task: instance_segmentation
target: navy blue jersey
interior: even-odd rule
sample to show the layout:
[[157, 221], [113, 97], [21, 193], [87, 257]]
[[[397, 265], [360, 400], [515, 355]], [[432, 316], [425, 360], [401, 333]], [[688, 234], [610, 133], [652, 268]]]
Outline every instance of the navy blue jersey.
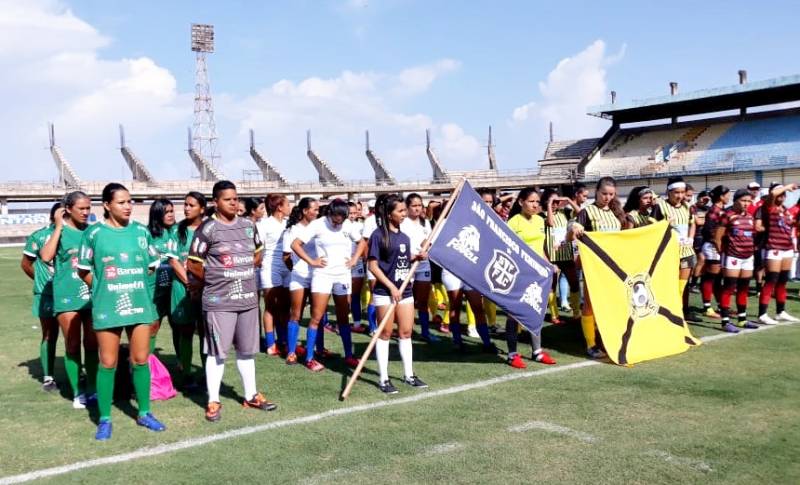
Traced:
[[[369, 260], [377, 260], [381, 271], [399, 288], [409, 274], [411, 266], [411, 250], [409, 237], [405, 233], [389, 231], [389, 238], [388, 249], [384, 243], [384, 235], [382, 230], [375, 230], [369, 238]], [[378, 280], [375, 286], [374, 293], [378, 295], [391, 296], [386, 286]], [[412, 296], [412, 285], [408, 284], [402, 296], [406, 298]]]

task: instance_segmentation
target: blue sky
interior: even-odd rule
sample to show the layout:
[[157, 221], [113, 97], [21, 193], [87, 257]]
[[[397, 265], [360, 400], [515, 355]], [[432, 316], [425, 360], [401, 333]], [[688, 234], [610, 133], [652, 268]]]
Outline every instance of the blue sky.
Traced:
[[3, 180], [49, 180], [56, 176], [46, 145], [46, 121], [55, 121], [58, 143], [83, 179], [131, 178], [116, 148], [116, 124], [125, 123], [129, 144], [157, 176], [170, 179], [191, 177], [191, 166], [185, 153], [186, 126], [191, 125], [194, 58], [187, 45], [190, 22], [214, 23], [217, 52], [209, 57], [223, 172], [235, 180], [255, 167], [247, 154], [247, 129], [255, 128], [259, 149], [291, 180], [309, 180], [316, 177], [304, 153], [305, 129], [312, 129], [315, 149], [345, 178], [370, 178], [369, 166], [363, 154], [363, 129], [371, 129], [373, 147], [398, 179], [424, 178], [430, 175], [424, 152], [424, 128], [432, 129], [434, 147], [447, 169], [486, 168], [485, 141], [488, 124], [493, 125], [500, 169], [533, 168], [547, 139], [547, 121], [554, 121], [556, 138], [600, 136], [608, 124], [585, 115], [587, 106], [607, 102], [609, 89], [616, 89], [621, 100], [666, 94], [668, 81], [679, 81], [681, 91], [736, 83], [736, 70], [746, 68], [752, 81], [800, 72], [800, 34], [795, 26], [797, 2], [518, 2], [378, 0], [264, 2], [0, 0], [0, 24], [8, 34], [0, 40], [0, 66], [6, 74], [0, 84], [7, 97], [7, 115], [0, 125], [5, 155]]

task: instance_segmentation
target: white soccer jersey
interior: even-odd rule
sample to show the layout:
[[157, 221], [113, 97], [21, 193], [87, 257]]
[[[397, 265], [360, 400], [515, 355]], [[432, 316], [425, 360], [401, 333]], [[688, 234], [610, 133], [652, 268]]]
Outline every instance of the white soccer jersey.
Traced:
[[353, 242], [361, 241], [361, 234], [350, 220], [345, 220], [341, 226], [334, 227], [328, 217], [323, 217], [312, 222], [307, 226], [307, 230], [302, 232], [298, 238], [305, 244], [313, 241], [316, 245], [317, 256], [326, 258], [327, 262], [326, 267], [314, 268], [314, 274], [337, 276], [345, 273], [349, 275], [351, 270], [346, 266], [353, 253]]

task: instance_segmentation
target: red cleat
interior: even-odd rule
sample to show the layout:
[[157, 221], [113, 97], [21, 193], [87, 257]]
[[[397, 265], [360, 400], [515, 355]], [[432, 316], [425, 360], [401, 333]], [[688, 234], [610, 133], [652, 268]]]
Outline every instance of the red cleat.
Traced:
[[280, 355], [277, 345], [273, 344], [272, 346], [268, 347], [266, 351], [264, 352], [269, 356], [276, 356]]
[[344, 360], [345, 365], [346, 365], [351, 368], [356, 368], [359, 364], [359, 359], [352, 356], [348, 357], [347, 356]]
[[324, 370], [325, 368], [326, 367], [316, 360], [313, 359], [305, 363], [305, 367], [311, 371], [314, 372], [320, 372]]
[[534, 354], [532, 360], [547, 365], [553, 365], [557, 362], [543, 350]]
[[515, 354], [514, 356], [507, 361], [510, 366], [517, 369], [524, 369], [527, 367], [523, 360], [519, 354]]

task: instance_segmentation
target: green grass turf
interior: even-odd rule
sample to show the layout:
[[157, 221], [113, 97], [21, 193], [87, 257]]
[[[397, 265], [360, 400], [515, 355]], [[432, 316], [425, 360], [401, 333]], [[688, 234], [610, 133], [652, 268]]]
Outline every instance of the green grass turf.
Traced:
[[[800, 385], [797, 376], [800, 365], [800, 324], [713, 342], [680, 355], [627, 368], [599, 365], [498, 384], [485, 388], [276, 429], [122, 464], [102, 466], [48, 479], [54, 482], [205, 482], [249, 479], [263, 483], [401, 482], [500, 483], [508, 481], [659, 483], [675, 482], [754, 483], [799, 483], [800, 477]], [[312, 374], [300, 366], [286, 367], [279, 358], [257, 358], [258, 385], [280, 408], [267, 415], [239, 407], [241, 387], [234, 363], [228, 364], [223, 393], [223, 420], [215, 425], [203, 421], [203, 396], [183, 396], [153, 405], [153, 412], [169, 426], [167, 432], [158, 434], [139, 429], [127, 415], [133, 407], [119, 401], [114, 408], [114, 438], [108, 443], [93, 442], [94, 425], [88, 411], [73, 410], [66, 394], [62, 362], [63, 344], [60, 340], [55, 374], [64, 391], [48, 395], [39, 390], [38, 323], [30, 315], [30, 284], [18, 268], [20, 249], [0, 249], [0, 293], [4, 296], [0, 313], [0, 368], [5, 370], [0, 378], [0, 477], [131, 451], [145, 447], [362, 404], [396, 399], [517, 372], [500, 363], [499, 358], [475, 353], [464, 356], [453, 353], [448, 339], [432, 346], [415, 341], [415, 371], [432, 386], [429, 391], [415, 391], [399, 385], [401, 394], [387, 398], [377, 391], [374, 361], [369, 364], [350, 398], [343, 403], [336, 400], [348, 374], [336, 360], [322, 374]], [[579, 326], [545, 328], [544, 343], [561, 365], [584, 361]], [[512, 433], [508, 428], [539, 421], [591, 435], [592, 441], [540, 429]], [[159, 336], [159, 354], [169, 367], [175, 363], [167, 324]], [[401, 368], [395, 345], [391, 347], [390, 375], [399, 379]], [[692, 327], [698, 336], [719, 334], [716, 326], [709, 322]], [[340, 351], [338, 336], [326, 334], [327, 347]], [[365, 336], [355, 336], [357, 352], [367, 346]], [[800, 312], [800, 307], [793, 298], [788, 309]], [[529, 371], [545, 367], [531, 362]]]

